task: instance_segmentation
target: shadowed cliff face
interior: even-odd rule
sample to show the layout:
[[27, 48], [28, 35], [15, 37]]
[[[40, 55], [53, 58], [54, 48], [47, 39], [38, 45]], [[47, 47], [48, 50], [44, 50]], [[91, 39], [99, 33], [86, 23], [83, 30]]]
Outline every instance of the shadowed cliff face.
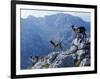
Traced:
[[53, 51], [57, 52], [57, 51], [61, 52], [57, 49], [53, 49], [53, 48], [49, 41], [51, 40], [58, 41], [62, 41], [63, 50], [61, 51], [65, 51], [71, 48], [70, 47], [70, 46], [72, 42], [73, 41], [75, 36], [70, 26], [72, 25], [79, 26], [83, 26], [85, 27], [88, 34], [88, 38], [90, 35], [90, 23], [82, 20], [81, 18], [67, 14], [59, 13], [60, 14], [49, 15], [42, 18], [37, 18], [33, 16], [29, 16], [29, 17], [25, 19], [21, 19], [21, 69], [27, 69], [28, 66], [31, 66], [31, 62], [29, 61], [29, 57], [32, 56], [46, 56]]

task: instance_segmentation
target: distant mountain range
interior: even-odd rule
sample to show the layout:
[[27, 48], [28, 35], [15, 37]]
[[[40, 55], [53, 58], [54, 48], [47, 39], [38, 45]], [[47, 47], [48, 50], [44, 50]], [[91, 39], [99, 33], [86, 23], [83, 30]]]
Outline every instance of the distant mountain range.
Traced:
[[37, 17], [39, 18], [32, 16], [30, 16], [25, 19], [21, 18], [21, 69], [25, 69], [30, 65], [29, 58], [29, 57], [34, 55], [34, 56], [38, 55], [36, 56], [44, 56], [48, 54], [53, 51], [59, 51], [57, 50], [59, 49], [55, 50], [57, 49], [54, 50], [52, 46], [49, 41], [51, 40], [58, 41], [62, 41], [63, 50], [65, 50], [69, 49], [71, 43], [74, 38], [74, 33], [71, 28], [71, 25], [75, 25], [76, 27], [83, 26], [86, 28], [88, 34], [90, 34], [90, 22], [87, 22], [83, 20], [79, 17], [70, 15], [69, 14], [57, 13], [59, 14], [50, 15], [43, 17]]

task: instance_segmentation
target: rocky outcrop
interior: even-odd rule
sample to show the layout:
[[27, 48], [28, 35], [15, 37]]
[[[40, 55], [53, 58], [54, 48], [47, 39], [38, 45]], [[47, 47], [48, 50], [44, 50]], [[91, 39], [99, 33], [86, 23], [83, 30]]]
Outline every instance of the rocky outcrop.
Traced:
[[52, 52], [46, 56], [42, 58], [39, 59], [36, 64], [32, 66], [32, 69], [37, 69], [50, 68], [54, 68], [69, 67], [75, 67], [86, 66], [90, 66], [91, 63], [90, 62], [91, 58], [90, 60], [90, 42], [88, 38], [85, 39], [84, 38], [82, 42], [79, 41], [81, 40], [74, 39], [71, 44], [72, 44], [70, 47], [70, 49], [66, 51]]

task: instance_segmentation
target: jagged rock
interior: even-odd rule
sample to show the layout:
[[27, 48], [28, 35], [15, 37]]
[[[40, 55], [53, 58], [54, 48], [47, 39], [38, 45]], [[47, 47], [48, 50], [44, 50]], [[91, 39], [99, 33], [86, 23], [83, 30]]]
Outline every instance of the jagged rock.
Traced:
[[51, 64], [55, 61], [56, 57], [62, 52], [55, 52], [51, 53], [47, 56], [48, 60], [47, 60], [49, 64]]
[[81, 61], [80, 66], [90, 66], [90, 58], [85, 58]]
[[40, 60], [31, 68], [37, 69], [41, 69], [46, 68], [44, 66], [47, 62], [47, 60], [42, 60], [44, 61]]
[[86, 39], [85, 39], [81, 42], [80, 42], [76, 39], [75, 38], [72, 42], [72, 44], [69, 50], [66, 51], [52, 52], [46, 56], [45, 56], [43, 60], [41, 59], [31, 68], [37, 69], [50, 68], [54, 68], [69, 67], [84, 66], [90, 66], [90, 41]]
[[75, 66], [73, 57], [70, 55], [61, 54], [59, 55], [58, 55], [55, 61], [53, 61], [55, 62], [51, 64], [50, 67], [53, 68], [66, 67], [74, 67]]

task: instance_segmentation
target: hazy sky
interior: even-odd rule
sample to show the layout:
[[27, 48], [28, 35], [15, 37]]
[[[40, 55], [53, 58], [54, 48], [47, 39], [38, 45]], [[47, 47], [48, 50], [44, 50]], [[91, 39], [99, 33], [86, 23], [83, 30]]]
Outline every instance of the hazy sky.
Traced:
[[42, 11], [36, 10], [21, 10], [21, 18], [26, 18], [31, 15], [32, 16], [39, 17], [43, 17], [47, 15], [51, 15], [59, 13], [70, 14], [74, 16], [77, 16], [81, 18], [86, 21], [90, 21], [90, 15], [91, 17], [90, 13], [80, 12], [69, 12], [65, 11], [67, 12], [54, 11], [46, 11], [40, 10]]

